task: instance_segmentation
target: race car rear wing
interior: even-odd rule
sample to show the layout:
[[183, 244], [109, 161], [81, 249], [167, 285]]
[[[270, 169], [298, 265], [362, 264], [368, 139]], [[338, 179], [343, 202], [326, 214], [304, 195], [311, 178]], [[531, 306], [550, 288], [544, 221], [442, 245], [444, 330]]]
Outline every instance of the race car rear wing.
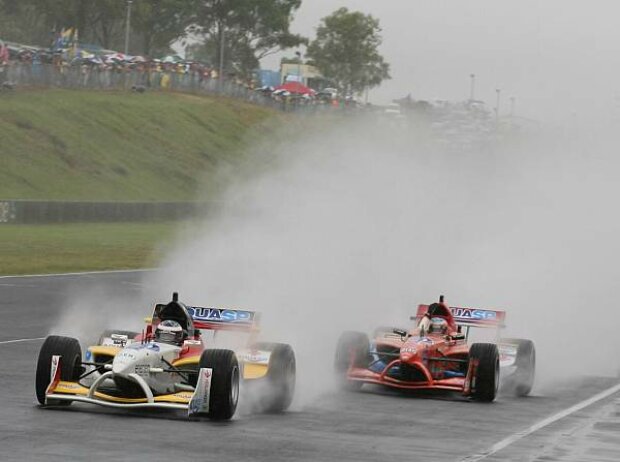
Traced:
[[[211, 330], [228, 330], [252, 332], [258, 332], [259, 313], [252, 311], [222, 308], [190, 306], [179, 302], [178, 292], [173, 292], [172, 301], [166, 304], [159, 303], [155, 305], [152, 316], [144, 320], [150, 326], [147, 326], [147, 336], [151, 334], [151, 330], [154, 326], [153, 323], [159, 323], [162, 319], [174, 320], [181, 323], [184, 329], [192, 330], [192, 328]], [[188, 332], [189, 336], [194, 333]]]
[[[487, 328], [501, 328], [505, 327], [505, 311], [472, 308], [456, 307], [449, 307], [456, 324], [460, 326], [469, 326]], [[418, 324], [428, 309], [428, 305], [424, 305], [420, 304], [418, 308], [416, 316], [416, 324]]]
[[199, 329], [218, 330], [255, 331], [258, 327], [259, 313], [252, 311], [234, 309], [195, 307], [187, 306], [187, 309], [194, 322], [194, 326]]

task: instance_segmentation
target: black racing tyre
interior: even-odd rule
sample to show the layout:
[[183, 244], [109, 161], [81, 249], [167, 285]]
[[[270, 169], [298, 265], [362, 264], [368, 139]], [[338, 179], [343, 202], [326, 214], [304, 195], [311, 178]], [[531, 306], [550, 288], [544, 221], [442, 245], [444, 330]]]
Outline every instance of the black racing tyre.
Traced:
[[259, 406], [261, 411], [271, 413], [279, 413], [285, 411], [291, 404], [294, 396], [296, 381], [296, 361], [294, 351], [290, 345], [281, 343], [275, 343], [262, 342], [252, 345], [251, 349], [258, 350], [271, 351], [266, 378], [268, 385], [264, 393], [261, 393], [260, 402]]
[[203, 351], [200, 360], [200, 368], [211, 368], [212, 372], [208, 418], [215, 420], [229, 420], [234, 414], [238, 405], [240, 374], [238, 362], [236, 355], [232, 350], [222, 349], [208, 349]]
[[334, 362], [334, 369], [342, 388], [353, 391], [361, 389], [362, 382], [347, 379], [347, 372], [351, 366], [356, 367], [367, 367], [370, 360], [369, 352], [370, 348], [370, 343], [367, 335], [360, 332], [350, 331], [346, 331], [341, 334], [337, 344]]
[[475, 374], [472, 380], [472, 396], [475, 400], [485, 402], [491, 402], [496, 398], [499, 385], [499, 351], [497, 345], [489, 343], [475, 343], [470, 347], [469, 360], [477, 361], [477, 366], [475, 370]]
[[[58, 336], [53, 335], [47, 337], [41, 347], [37, 363], [35, 385], [37, 401], [42, 405], [45, 405], [45, 392], [51, 381], [51, 366], [52, 356], [56, 355], [60, 356], [60, 379], [64, 381], [77, 381], [82, 373], [82, 354], [80, 345], [78, 340], [70, 337]], [[48, 400], [48, 405], [70, 405], [70, 401], [62, 401]]]
[[525, 339], [515, 339], [509, 338], [507, 339], [502, 339], [501, 343], [513, 344], [517, 346], [517, 351], [515, 363], [516, 369], [514, 373], [509, 379], [510, 387], [514, 394], [521, 397], [529, 395], [534, 385], [536, 364], [536, 356], [535, 345], [531, 340]]
[[124, 330], [112, 329], [104, 330], [100, 336], [97, 344], [100, 346], [105, 338], [110, 338], [112, 334], [125, 335], [128, 337], [128, 340], [132, 340], [140, 334], [134, 331]]

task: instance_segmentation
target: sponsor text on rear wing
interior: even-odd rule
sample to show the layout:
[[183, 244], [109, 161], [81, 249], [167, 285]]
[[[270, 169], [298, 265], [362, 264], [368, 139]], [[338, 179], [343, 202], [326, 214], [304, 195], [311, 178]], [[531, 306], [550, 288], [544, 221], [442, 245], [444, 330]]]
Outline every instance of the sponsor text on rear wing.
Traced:
[[194, 322], [194, 326], [199, 329], [222, 330], [252, 331], [258, 329], [259, 313], [251, 311], [235, 309], [219, 308], [195, 307], [188, 306], [187, 309]]
[[[451, 307], [449, 308], [457, 325], [494, 328], [500, 327], [501, 328], [505, 327], [505, 311], [485, 309], [461, 307]], [[418, 324], [422, 317], [428, 311], [428, 305], [419, 305], [416, 317], [416, 321]]]

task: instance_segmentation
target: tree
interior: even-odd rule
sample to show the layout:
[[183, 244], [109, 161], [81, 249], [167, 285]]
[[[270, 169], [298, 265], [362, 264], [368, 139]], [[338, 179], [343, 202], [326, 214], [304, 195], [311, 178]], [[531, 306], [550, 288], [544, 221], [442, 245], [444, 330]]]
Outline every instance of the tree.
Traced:
[[[0, 39], [11, 41], [27, 43], [38, 43], [41, 37], [34, 38], [32, 32], [34, 30], [40, 29], [40, 18], [36, 13], [36, 8], [32, 5], [25, 2], [18, 2], [14, 0], [0, 0]], [[45, 34], [44, 39], [49, 39], [48, 34]]]
[[154, 52], [167, 52], [171, 43], [175, 40], [185, 35], [185, 30], [189, 23], [191, 10], [187, 0], [142, 0], [135, 2], [135, 9], [132, 13], [132, 28], [141, 35], [142, 43], [142, 53], [146, 55], [150, 55]]
[[194, 8], [196, 12], [193, 31], [205, 38], [205, 48], [210, 54], [212, 64], [219, 65], [222, 51], [225, 69], [247, 75], [258, 67], [260, 59], [279, 50], [298, 46], [307, 41], [302, 37], [289, 31], [293, 15], [301, 5], [301, 0], [194, 0]]
[[[0, 28], [3, 38], [20, 42], [47, 46], [51, 44], [54, 34], [65, 28], [78, 29], [80, 43], [98, 44], [107, 49], [123, 50], [128, 5], [126, 0], [0, 0]], [[149, 55], [155, 52], [168, 51], [170, 43], [184, 35], [191, 17], [188, 0], [133, 0], [131, 24], [132, 34], [132, 44], [140, 44], [131, 47], [134, 52], [139, 52]]]
[[351, 12], [346, 8], [340, 8], [329, 16], [322, 19], [317, 31], [316, 39], [309, 44], [307, 55], [326, 78], [335, 82], [340, 89], [348, 93], [355, 92], [360, 92], [379, 85], [382, 81], [390, 78], [389, 71], [389, 65], [379, 53], [378, 49], [382, 42], [381, 31], [379, 21], [370, 15], [366, 15], [360, 12]]
[[89, 30], [82, 31], [85, 35], [88, 31], [90, 36], [82, 35], [86, 39], [91, 38], [92, 42], [100, 44], [104, 49], [110, 49], [121, 44], [120, 39], [123, 35], [124, 27], [124, 16], [126, 4], [117, 0], [100, 0], [91, 6], [89, 21]]
[[[10, 38], [18, 42], [43, 46], [50, 46], [55, 38], [55, 34], [64, 28], [78, 29], [80, 41], [88, 43], [99, 43], [107, 47], [114, 36], [124, 10], [123, 4], [117, 0], [0, 0], [0, 13], [4, 13], [7, 21], [14, 25], [13, 31], [5, 32], [5, 27], [1, 29], [6, 38]], [[4, 15], [0, 14], [0, 26]]]

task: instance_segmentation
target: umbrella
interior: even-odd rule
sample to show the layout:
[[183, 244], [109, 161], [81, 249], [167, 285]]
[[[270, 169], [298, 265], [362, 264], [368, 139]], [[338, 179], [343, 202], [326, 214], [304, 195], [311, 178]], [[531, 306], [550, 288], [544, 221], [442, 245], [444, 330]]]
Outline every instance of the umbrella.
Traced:
[[113, 63], [114, 62], [122, 62], [126, 60], [126, 56], [124, 54], [120, 53], [113, 53], [111, 54], [105, 55], [105, 62], [109, 64]]
[[86, 62], [99, 65], [99, 64], [103, 64], [103, 60], [102, 62], [101, 58], [97, 57], [94, 55], [92, 55], [92, 56], [84, 58], [83, 58], [85, 62]]
[[165, 57], [162, 60], [163, 63], [177, 63], [181, 61], [183, 59], [176, 55], [169, 55]]
[[271, 93], [274, 92], [274, 87], [270, 86], [264, 86], [259, 88], [258, 88], [254, 91], [267, 92]]
[[298, 94], [305, 95], [303, 94], [315, 95], [316, 91], [306, 86], [299, 82], [293, 82], [288, 82], [280, 86], [276, 87], [276, 91], [283, 90], [292, 94]]

